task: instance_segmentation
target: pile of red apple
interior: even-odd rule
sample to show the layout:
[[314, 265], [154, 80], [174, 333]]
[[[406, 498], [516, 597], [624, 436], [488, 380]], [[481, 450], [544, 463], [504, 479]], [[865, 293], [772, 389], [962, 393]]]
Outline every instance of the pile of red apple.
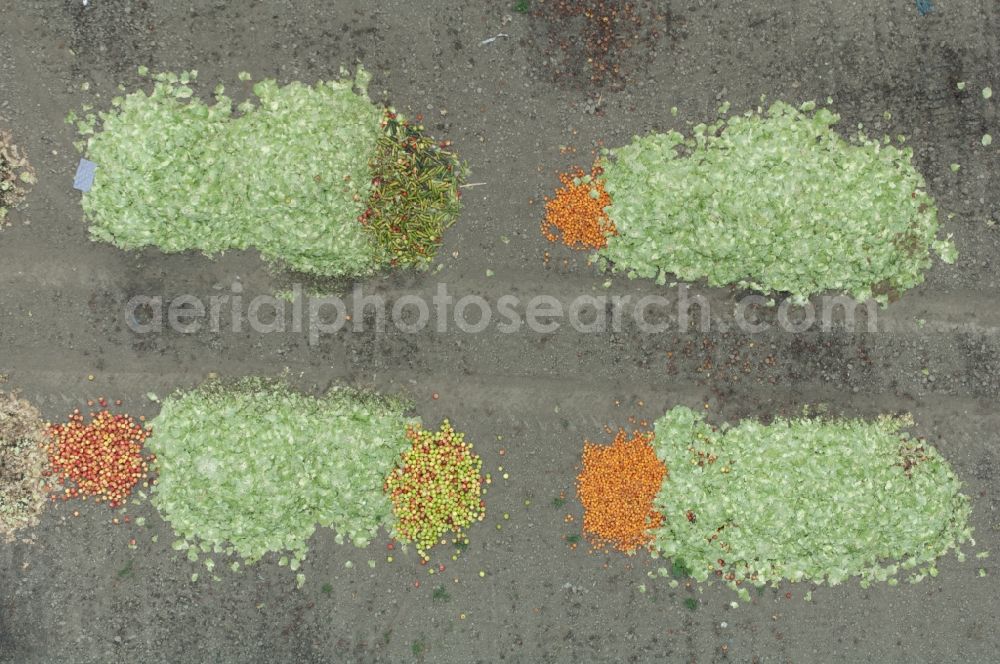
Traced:
[[[149, 464], [155, 458], [143, 456], [143, 445], [150, 432], [128, 415], [112, 413], [106, 409], [90, 415], [90, 422], [77, 409], [71, 414], [67, 423], [49, 425], [50, 441], [46, 447], [51, 469], [47, 471], [62, 487], [62, 500], [73, 498], [94, 496], [95, 502], [107, 502], [112, 509], [125, 503], [136, 484], [149, 477]], [[102, 399], [99, 405], [106, 406], [107, 402]]]

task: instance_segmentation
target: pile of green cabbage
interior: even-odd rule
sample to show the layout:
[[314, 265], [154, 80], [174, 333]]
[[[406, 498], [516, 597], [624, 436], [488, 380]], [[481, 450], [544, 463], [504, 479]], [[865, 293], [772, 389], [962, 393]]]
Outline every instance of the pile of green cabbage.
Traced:
[[893, 143], [869, 139], [860, 132], [853, 141], [846, 141], [833, 130], [839, 116], [810, 102], [797, 109], [779, 101], [766, 109], [695, 126], [689, 139], [675, 131], [642, 137], [603, 156], [604, 186], [614, 202], [606, 209], [618, 232], [598, 254], [615, 270], [665, 282], [670, 274], [688, 282], [704, 279], [712, 286], [735, 284], [767, 293], [789, 292], [799, 301], [824, 291], [845, 292], [862, 301], [872, 296], [884, 304], [890, 296], [920, 284], [931, 261], [931, 247], [948, 263], [957, 257], [951, 240], [937, 240], [937, 209], [921, 175], [911, 164], [912, 150]]
[[720, 578], [735, 583], [759, 585], [784, 579], [834, 584], [859, 574], [864, 585], [875, 579], [895, 583], [899, 570], [912, 570], [911, 581], [938, 573], [933, 561], [971, 537], [970, 502], [950, 466], [930, 444], [910, 438], [901, 428], [911, 423], [901, 418], [883, 417], [873, 421], [811, 418], [777, 419], [768, 426], [752, 419], [717, 429], [706, 423], [702, 414], [678, 406], [656, 421], [654, 447], [669, 473], [654, 503], [665, 519], [654, 533], [653, 549], [699, 580]]
[[385, 259], [357, 219], [366, 209], [371, 184], [369, 161], [374, 154], [383, 111], [369, 100], [366, 90], [370, 76], [360, 67], [354, 79], [320, 82], [312, 86], [296, 82], [280, 87], [273, 79], [259, 82], [251, 87], [257, 101], [244, 101], [234, 116], [233, 100], [217, 85], [214, 104], [206, 104], [194, 95], [195, 72], [157, 74], [152, 92], [136, 91], [114, 99], [111, 111], [68, 118], [87, 139], [80, 147], [97, 166], [93, 187], [82, 199], [93, 237], [128, 250], [153, 245], [168, 253], [194, 249], [210, 254], [232, 249], [257, 248], [265, 258], [295, 270], [323, 276], [359, 276], [375, 271]]
[[307, 543], [317, 526], [334, 528], [338, 543], [347, 540], [364, 547], [380, 526], [391, 527], [392, 505], [383, 492], [383, 482], [410, 444], [404, 435], [409, 421], [404, 415], [405, 403], [379, 396], [339, 388], [320, 398], [302, 395], [282, 385], [250, 379], [229, 387], [214, 382], [192, 391], [176, 393], [165, 400], [146, 445], [156, 456], [157, 482], [151, 500], [180, 538], [173, 545], [196, 561], [200, 552], [235, 554], [252, 563], [269, 552], [291, 552], [293, 570], [307, 553]]

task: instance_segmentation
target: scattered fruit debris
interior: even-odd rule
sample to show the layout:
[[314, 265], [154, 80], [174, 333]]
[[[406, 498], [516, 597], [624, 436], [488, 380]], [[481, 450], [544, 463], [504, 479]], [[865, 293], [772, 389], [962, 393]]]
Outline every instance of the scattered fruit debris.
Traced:
[[9, 210], [21, 202], [27, 193], [31, 185], [36, 182], [35, 172], [23, 151], [14, 144], [11, 133], [0, 129], [0, 224], [2, 224]]
[[11, 393], [0, 391], [0, 540], [12, 540], [16, 531], [35, 524], [44, 506], [46, 493], [44, 476], [46, 459], [42, 447], [45, 441], [45, 426], [37, 409], [28, 402]]

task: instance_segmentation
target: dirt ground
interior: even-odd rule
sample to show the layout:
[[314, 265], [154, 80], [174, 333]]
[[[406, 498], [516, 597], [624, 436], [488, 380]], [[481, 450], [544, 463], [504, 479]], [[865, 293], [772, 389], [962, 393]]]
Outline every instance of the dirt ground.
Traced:
[[[0, 546], [0, 662], [691, 662], [996, 661], [997, 598], [1000, 342], [997, 151], [980, 146], [981, 135], [997, 131], [995, 106], [979, 95], [995, 78], [1000, 46], [1000, 6], [985, 0], [942, 0], [923, 18], [911, 1], [667, 2], [643, 5], [644, 35], [617, 56], [620, 78], [592, 86], [573, 41], [565, 53], [552, 38], [576, 28], [514, 10], [513, 2], [214, 1], [0, 0], [0, 121], [31, 156], [40, 181], [0, 237], [0, 373], [53, 420], [97, 396], [124, 399], [130, 414], [154, 416], [158, 407], [144, 396], [198, 384], [210, 371], [226, 376], [283, 374], [310, 392], [341, 383], [407, 393], [427, 423], [447, 416], [469, 435], [497, 481], [487, 494], [488, 518], [470, 531], [471, 546], [455, 563], [447, 546], [435, 557], [447, 570], [431, 577], [412, 552], [386, 563], [386, 535], [365, 551], [334, 544], [331, 532], [318, 532], [305, 565], [306, 585], [297, 591], [293, 575], [267, 559], [244, 572], [190, 583], [195, 566], [172, 551], [170, 530], [149, 504], [130, 508], [147, 526], [114, 526], [104, 508], [56, 506], [22, 542]], [[158, 70], [198, 69], [206, 91], [217, 81], [234, 84], [241, 69], [283, 81], [328, 79], [359, 60], [375, 74], [371, 91], [409, 114], [423, 113], [435, 135], [452, 140], [473, 172], [460, 222], [447, 234], [439, 273], [401, 273], [369, 280], [364, 287], [392, 298], [408, 292], [431, 294], [440, 280], [456, 295], [650, 294], [663, 287], [604, 276], [574, 252], [549, 245], [540, 237], [541, 197], [553, 190], [558, 170], [589, 163], [598, 141], [618, 146], [635, 134], [712, 120], [722, 99], [739, 112], [766, 96], [796, 102], [832, 96], [846, 133], [859, 122], [874, 131], [906, 134], [961, 254], [955, 266], [935, 263], [924, 284], [878, 314], [879, 329], [740, 334], [724, 321], [738, 292], [693, 285], [723, 318], [713, 330], [580, 334], [566, 327], [552, 334], [340, 332], [311, 347], [305, 333], [135, 334], [122, 321], [123, 302], [136, 295], [211, 295], [239, 280], [247, 297], [276, 291], [281, 282], [250, 252], [218, 257], [122, 251], [89, 241], [72, 178], [78, 159], [64, 115], [99, 94], [105, 104], [119, 83], [137, 87], [136, 65]], [[910, 411], [918, 434], [927, 437], [951, 461], [973, 499], [976, 540], [993, 558], [941, 561], [939, 577], [914, 585], [830, 588], [788, 583], [734, 609], [731, 590], [647, 579], [657, 561], [571, 548], [582, 516], [572, 490], [584, 439], [608, 440], [604, 425], [631, 427], [628, 417], [654, 418], [676, 403], [707, 409], [714, 422], [793, 413], [808, 403], [853, 416]]]

